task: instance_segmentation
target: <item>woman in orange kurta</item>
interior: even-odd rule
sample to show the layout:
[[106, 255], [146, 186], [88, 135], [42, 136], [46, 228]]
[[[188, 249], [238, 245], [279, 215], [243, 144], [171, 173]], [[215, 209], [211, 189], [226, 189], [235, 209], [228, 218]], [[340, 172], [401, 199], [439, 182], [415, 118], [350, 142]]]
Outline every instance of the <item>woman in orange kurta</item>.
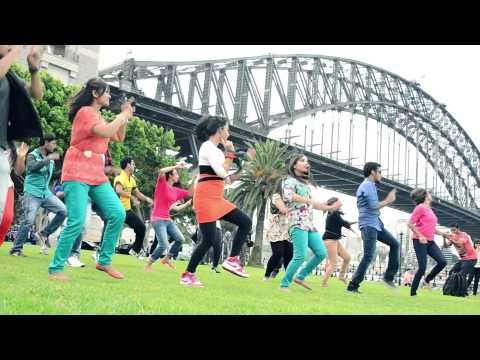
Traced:
[[[241, 277], [249, 277], [240, 263], [239, 256], [241, 249], [252, 227], [252, 223], [249, 217], [224, 198], [224, 189], [225, 181], [229, 182], [233, 179], [228, 177], [227, 170], [231, 167], [233, 159], [235, 159], [234, 146], [228, 139], [229, 135], [228, 122], [222, 118], [211, 116], [205, 116], [195, 130], [197, 138], [202, 142], [199, 152], [199, 164], [200, 172], [193, 199], [193, 205], [202, 235], [202, 240], [193, 252], [186, 271], [181, 278], [181, 284], [191, 286], [203, 286], [194, 274], [199, 263], [215, 240], [216, 232], [216, 221], [221, 219], [233, 223], [239, 227], [233, 242], [230, 257], [223, 262], [222, 267], [226, 270]], [[226, 150], [225, 154], [217, 147], [222, 143]]]
[[68, 221], [59, 238], [54, 256], [49, 267], [50, 278], [55, 280], [68, 281], [64, 273], [64, 265], [69, 255], [75, 240], [81, 233], [84, 225], [87, 202], [89, 197], [106, 217], [107, 223], [96, 269], [103, 271], [116, 279], [122, 279], [123, 275], [112, 267], [111, 263], [117, 241], [119, 237], [125, 218], [125, 211], [118, 197], [115, 193], [104, 172], [105, 155], [110, 140], [119, 142], [124, 140], [127, 122], [133, 115], [132, 107], [128, 102], [122, 106], [122, 112], [109, 124], [101, 117], [100, 109], [109, 105], [110, 97], [108, 86], [103, 80], [94, 78], [88, 81], [85, 87], [74, 97], [69, 115], [69, 119], [73, 122], [70, 146], [65, 156], [62, 172], [62, 180], [64, 184], [65, 202], [67, 209]]

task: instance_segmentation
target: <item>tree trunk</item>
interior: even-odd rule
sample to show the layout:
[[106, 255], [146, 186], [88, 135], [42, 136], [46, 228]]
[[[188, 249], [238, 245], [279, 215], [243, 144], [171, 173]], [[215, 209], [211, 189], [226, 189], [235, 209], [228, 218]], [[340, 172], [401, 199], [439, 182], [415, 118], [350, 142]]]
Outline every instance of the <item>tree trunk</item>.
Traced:
[[266, 201], [262, 201], [261, 206], [257, 213], [258, 218], [256, 226], [255, 237], [255, 244], [252, 253], [251, 259], [250, 261], [251, 265], [262, 267], [263, 240], [265, 213]]

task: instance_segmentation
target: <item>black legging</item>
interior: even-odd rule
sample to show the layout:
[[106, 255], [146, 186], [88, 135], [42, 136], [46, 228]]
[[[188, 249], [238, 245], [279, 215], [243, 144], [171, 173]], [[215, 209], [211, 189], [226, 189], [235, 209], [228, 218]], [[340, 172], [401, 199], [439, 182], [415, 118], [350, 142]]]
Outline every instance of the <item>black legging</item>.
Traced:
[[[142, 220], [138, 216], [138, 215], [131, 210], [127, 210], [126, 215], [125, 224], [126, 224], [133, 229], [136, 235], [135, 241], [131, 248], [137, 253], [138, 253], [142, 250], [143, 246], [144, 238], [145, 240], [146, 227]], [[101, 238], [99, 248], [103, 241], [104, 234], [107, 226], [107, 219], [104, 220], [104, 225]]]
[[[216, 233], [215, 240], [212, 245], [213, 249], [207, 252], [205, 256], [205, 262], [209, 262], [210, 258], [212, 261], [212, 265], [214, 268], [218, 266], [220, 260], [222, 247], [222, 236], [223, 238], [222, 230], [216, 227]], [[195, 244], [199, 244], [202, 238], [201, 232], [198, 230], [192, 237], [192, 239]]]
[[411, 290], [411, 295], [415, 295], [419, 285], [420, 280], [425, 273], [427, 264], [427, 255], [431, 256], [437, 263], [435, 267], [431, 271], [425, 278], [425, 282], [429, 283], [436, 275], [440, 273], [443, 268], [447, 265], [447, 262], [441, 251], [434, 241], [428, 241], [428, 244], [423, 244], [418, 240], [413, 240], [413, 244], [419, 266], [412, 283]]
[[[252, 223], [249, 217], [236, 207], [235, 209], [222, 217], [221, 219], [237, 225], [238, 229], [233, 241], [230, 257], [238, 256], [245, 241], [252, 227]], [[203, 258], [210, 247], [214, 245], [216, 237], [216, 221], [205, 223], [199, 225], [202, 236], [202, 238], [200, 242], [193, 252], [187, 268], [188, 272], [192, 273], [196, 272], [196, 268]]]
[[473, 295], [477, 295], [478, 286], [480, 278], [480, 268], [476, 267], [475, 267], [473, 271], [473, 272], [470, 273], [469, 278], [467, 284], [467, 288], [469, 287], [472, 281], [473, 280], [474, 280], [473, 293]]
[[286, 269], [293, 256], [293, 246], [291, 242], [287, 240], [282, 240], [284, 241], [280, 241], [270, 242], [272, 250], [272, 254], [267, 264], [265, 275], [266, 278], [270, 277], [273, 270], [279, 268], [281, 265], [280, 261], [281, 261], [283, 257], [283, 264], [285, 269]]
[[127, 210], [126, 215], [125, 224], [126, 224], [133, 229], [136, 235], [135, 241], [132, 248], [138, 254], [142, 249], [145, 236], [146, 228], [145, 224], [143, 222], [136, 213], [131, 210]]

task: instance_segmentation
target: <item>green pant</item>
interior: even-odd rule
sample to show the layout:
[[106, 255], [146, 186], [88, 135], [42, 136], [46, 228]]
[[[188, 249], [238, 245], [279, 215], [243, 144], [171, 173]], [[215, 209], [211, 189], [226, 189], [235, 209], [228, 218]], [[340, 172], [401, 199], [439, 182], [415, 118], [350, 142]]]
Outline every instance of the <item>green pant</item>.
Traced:
[[294, 276], [303, 263], [307, 255], [308, 248], [310, 248], [314, 255], [297, 275], [298, 280], [304, 280], [321, 262], [326, 257], [327, 253], [324, 243], [318, 232], [311, 232], [295, 227], [291, 232], [291, 237], [293, 244], [293, 257], [288, 266], [284, 277], [281, 282], [280, 287], [287, 288], [292, 281]]
[[99, 185], [93, 186], [77, 181], [66, 181], [64, 184], [65, 202], [67, 210], [67, 224], [63, 230], [57, 243], [56, 250], [49, 267], [49, 273], [63, 272], [65, 262], [69, 256], [74, 242], [81, 233], [85, 222], [86, 210], [89, 196], [94, 204], [96, 204], [102, 213], [106, 216], [107, 224], [102, 242], [98, 264], [107, 266], [111, 264], [113, 254], [122, 229], [126, 214], [124, 208], [112, 187], [108, 182]]

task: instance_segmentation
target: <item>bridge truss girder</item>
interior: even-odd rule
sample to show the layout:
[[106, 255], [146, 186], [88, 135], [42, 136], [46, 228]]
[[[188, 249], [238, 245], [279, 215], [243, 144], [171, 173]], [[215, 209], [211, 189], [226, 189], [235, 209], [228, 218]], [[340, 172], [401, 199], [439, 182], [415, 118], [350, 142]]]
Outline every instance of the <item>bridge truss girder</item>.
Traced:
[[[202, 113], [213, 113], [226, 117], [235, 125], [252, 128], [266, 135], [272, 130], [306, 116], [327, 110], [345, 111], [365, 115], [389, 127], [409, 141], [432, 166], [455, 202], [464, 207], [479, 208], [475, 196], [476, 188], [480, 187], [480, 153], [474, 143], [445, 107], [421, 89], [419, 85], [378, 67], [352, 60], [318, 55], [268, 55], [258, 57], [186, 62], [173, 62], [137, 61], [130, 59], [121, 64], [102, 70], [99, 74], [107, 81], [119, 82], [119, 87], [129, 91], [138, 89], [138, 81], [144, 79], [157, 79], [156, 99], [170, 104], [174, 102], [181, 108], [192, 110], [195, 102], [202, 105], [198, 110]], [[182, 89], [180, 80], [188, 76], [188, 88]], [[279, 112], [272, 112], [274, 106], [281, 108]], [[254, 115], [249, 118], [249, 106]], [[263, 90], [258, 83], [263, 83]]]

